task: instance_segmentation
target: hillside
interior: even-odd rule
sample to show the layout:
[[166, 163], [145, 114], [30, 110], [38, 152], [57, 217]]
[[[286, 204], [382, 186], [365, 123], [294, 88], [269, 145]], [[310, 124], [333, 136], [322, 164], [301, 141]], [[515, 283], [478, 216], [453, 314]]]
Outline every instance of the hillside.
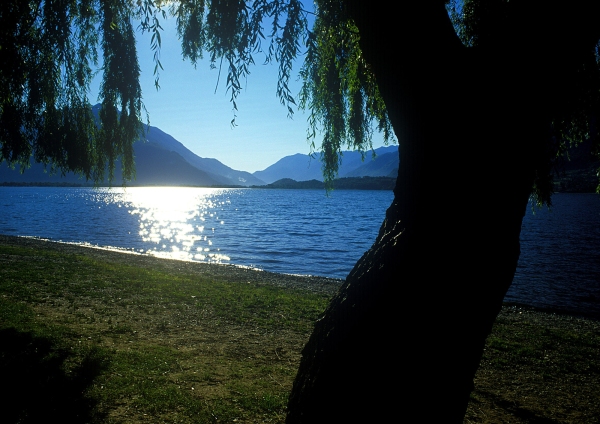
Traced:
[[[338, 174], [339, 178], [368, 176], [373, 177], [385, 176], [396, 177], [398, 166], [398, 146], [387, 146], [375, 149], [375, 159], [370, 152], [365, 153], [364, 161], [360, 152], [346, 151], [342, 153], [342, 162]], [[305, 181], [314, 180], [323, 181], [322, 170], [322, 162], [318, 153], [312, 156], [304, 154], [297, 154], [284, 157], [264, 170], [252, 173], [253, 175], [270, 184], [282, 179], [291, 179], [297, 181]]]
[[[333, 190], [393, 190], [397, 178], [389, 177], [367, 177], [349, 177], [337, 179], [333, 181]], [[305, 181], [297, 181], [287, 178], [285, 178], [264, 186], [253, 186], [256, 188], [291, 189], [316, 189], [325, 190], [325, 182], [314, 179]]]
[[[225, 165], [216, 159], [212, 158], [204, 158], [195, 154], [188, 149], [180, 142], [168, 134], [158, 128], [150, 126], [145, 126], [145, 134], [146, 144], [150, 144], [164, 150], [178, 154], [183, 160], [192, 166], [204, 172], [218, 184], [223, 185], [237, 185], [244, 186], [265, 184], [264, 182], [255, 176], [248, 172], [235, 170]], [[136, 156], [139, 148], [139, 142], [134, 145]]]
[[[218, 186], [222, 187], [260, 185], [265, 183], [248, 172], [234, 170], [215, 159], [199, 157], [170, 135], [155, 127], [144, 125], [143, 136], [133, 145], [136, 167], [136, 177], [134, 181], [126, 182], [128, 186], [162, 185], [185, 186], [201, 186], [205, 187]], [[94, 185], [81, 177], [72, 173], [51, 175], [44, 165], [32, 162], [30, 167], [23, 173], [16, 169], [11, 169], [4, 163], [0, 163], [0, 184], [87, 185]], [[122, 181], [119, 162], [117, 163], [113, 185], [120, 185]], [[97, 115], [99, 108], [99, 104], [92, 108]], [[102, 185], [110, 184], [106, 179]]]
[[365, 161], [362, 165], [352, 171], [346, 173], [342, 176], [346, 178], [353, 177], [389, 177], [396, 178], [398, 173], [399, 162], [398, 151], [378, 155], [374, 160]]

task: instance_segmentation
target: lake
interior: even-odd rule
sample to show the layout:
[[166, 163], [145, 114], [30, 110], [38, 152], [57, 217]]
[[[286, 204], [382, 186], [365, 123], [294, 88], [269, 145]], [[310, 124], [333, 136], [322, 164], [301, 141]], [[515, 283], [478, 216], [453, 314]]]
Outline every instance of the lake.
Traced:
[[[321, 190], [230, 189], [156, 187], [112, 188], [0, 187], [0, 234], [33, 236], [52, 240], [101, 246], [169, 258], [241, 265], [275, 272], [343, 278], [374, 241], [386, 210], [393, 198], [392, 191], [335, 190], [328, 196]], [[522, 254], [513, 284], [506, 297], [509, 302], [600, 317], [600, 197], [593, 194], [556, 194], [553, 208], [527, 212], [522, 229]]]

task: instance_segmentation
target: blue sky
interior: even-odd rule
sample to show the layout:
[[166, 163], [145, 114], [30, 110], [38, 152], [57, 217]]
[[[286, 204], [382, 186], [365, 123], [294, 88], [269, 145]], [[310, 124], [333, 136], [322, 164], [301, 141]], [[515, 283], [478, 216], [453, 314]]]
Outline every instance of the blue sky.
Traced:
[[[154, 63], [148, 34], [138, 37], [137, 51], [142, 74], [141, 79], [144, 103], [150, 115], [150, 124], [171, 135], [200, 157], [215, 158], [233, 169], [251, 172], [265, 169], [283, 157], [297, 153], [309, 154], [310, 148], [307, 138], [307, 112], [297, 110], [292, 119], [287, 117], [287, 110], [276, 96], [277, 64], [263, 65], [263, 53], [258, 53], [244, 88], [237, 101], [238, 108], [235, 128], [230, 125], [233, 115], [230, 94], [226, 92], [226, 68], [222, 71], [218, 87], [219, 74], [217, 69], [210, 69], [209, 59], [199, 61], [195, 70], [191, 63], [182, 59], [181, 48], [175, 29], [175, 18], [163, 22], [161, 61], [164, 70], [160, 71], [160, 90], [155, 89]], [[302, 84], [294, 78], [292, 92], [297, 94]], [[380, 137], [375, 136], [374, 147], [383, 145]], [[298, 61], [295, 71], [299, 70], [302, 63]], [[94, 91], [90, 102], [96, 103]]]

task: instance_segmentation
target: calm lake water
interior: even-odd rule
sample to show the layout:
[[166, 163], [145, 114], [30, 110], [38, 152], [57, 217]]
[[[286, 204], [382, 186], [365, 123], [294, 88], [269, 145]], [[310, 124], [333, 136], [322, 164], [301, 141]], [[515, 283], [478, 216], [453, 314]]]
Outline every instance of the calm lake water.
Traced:
[[[327, 197], [322, 190], [215, 189], [195, 188], [120, 188], [108, 189], [37, 187], [0, 187], [0, 234], [32, 236], [65, 242], [84, 243], [171, 258], [248, 266], [275, 272], [345, 278], [355, 263], [372, 244], [393, 196], [391, 191], [337, 190]], [[522, 255], [515, 279], [506, 299], [510, 302], [600, 317], [600, 196], [589, 194], [557, 194], [552, 211], [543, 209], [527, 213], [522, 230]]]
[[213, 189], [204, 188], [142, 187], [104, 189], [72, 188], [0, 187], [0, 234], [34, 236], [53, 240], [116, 247], [163, 257], [249, 266], [275, 272], [318, 275], [343, 279], [358, 259], [372, 244], [393, 196], [391, 191], [335, 191], [328, 198], [323, 190]]

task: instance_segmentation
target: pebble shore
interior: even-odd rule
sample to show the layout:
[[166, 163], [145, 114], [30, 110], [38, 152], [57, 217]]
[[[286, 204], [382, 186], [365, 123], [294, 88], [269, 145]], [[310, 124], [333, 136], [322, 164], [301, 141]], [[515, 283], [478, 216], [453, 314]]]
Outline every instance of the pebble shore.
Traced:
[[207, 277], [234, 282], [248, 282], [256, 284], [266, 284], [299, 289], [326, 294], [332, 296], [336, 293], [344, 280], [315, 276], [295, 275], [274, 273], [245, 267], [227, 264], [216, 264], [160, 258], [150, 255], [124, 250], [109, 249], [96, 246], [59, 242], [38, 238], [0, 235], [0, 245], [8, 245], [55, 251], [63, 253], [92, 257], [104, 261], [121, 263], [126, 262], [132, 265], [141, 266], [152, 263], [159, 263], [164, 267], [175, 272], [182, 271], [200, 274]]
[[[57, 242], [38, 238], [0, 235], [0, 245], [9, 245], [39, 249], [53, 250], [58, 252], [70, 254], [83, 255], [105, 261], [122, 263], [126, 262], [132, 265], [141, 266], [152, 263], [159, 263], [168, 270], [175, 272], [197, 273], [206, 277], [235, 282], [271, 285], [294, 288], [332, 296], [336, 294], [344, 280], [315, 276], [281, 274], [228, 264], [216, 264], [159, 258], [151, 255], [137, 253], [125, 250], [108, 249], [96, 246]], [[515, 305], [505, 305], [499, 316], [514, 320], [529, 320], [545, 325], [553, 326], [579, 328], [584, 327], [588, 330], [600, 331], [600, 321], [592, 319], [586, 319], [556, 312], [540, 311], [533, 308]]]

